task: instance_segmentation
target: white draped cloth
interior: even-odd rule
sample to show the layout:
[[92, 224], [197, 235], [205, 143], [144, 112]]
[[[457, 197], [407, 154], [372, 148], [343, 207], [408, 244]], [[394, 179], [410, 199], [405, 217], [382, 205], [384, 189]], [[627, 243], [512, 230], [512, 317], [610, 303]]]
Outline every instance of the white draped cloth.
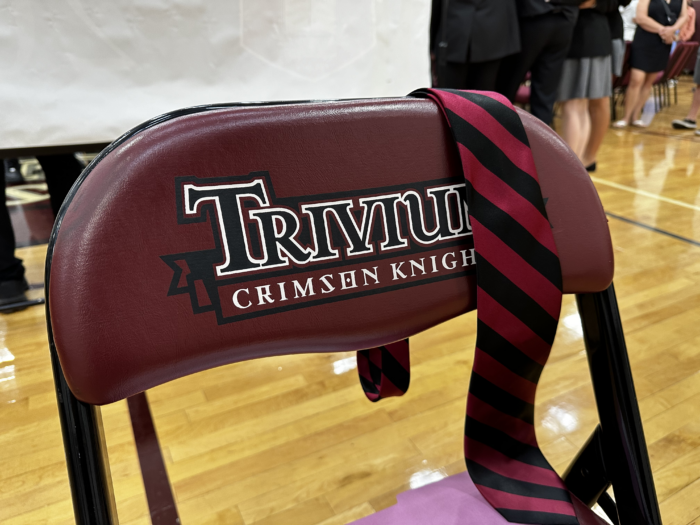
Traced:
[[429, 84], [428, 35], [431, 0], [0, 0], [0, 149], [109, 142], [136, 125], [159, 114], [194, 105], [226, 102], [324, 99], [399, 96]]

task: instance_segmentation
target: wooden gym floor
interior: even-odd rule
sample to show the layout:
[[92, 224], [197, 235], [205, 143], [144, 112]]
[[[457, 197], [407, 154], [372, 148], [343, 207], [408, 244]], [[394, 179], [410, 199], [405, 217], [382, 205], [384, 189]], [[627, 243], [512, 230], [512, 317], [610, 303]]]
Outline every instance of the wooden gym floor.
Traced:
[[[215, 369], [152, 389], [148, 395], [183, 524], [341, 525], [393, 504], [397, 493], [463, 471], [462, 436], [466, 394], [475, 338], [475, 315], [471, 313], [412, 338], [412, 385], [406, 397], [371, 404], [361, 393], [353, 353], [273, 358]], [[616, 286], [664, 523], [668, 525], [700, 524], [700, 137], [670, 129], [670, 119], [684, 116], [692, 85], [686, 80], [679, 87], [679, 105], [662, 110], [648, 130], [608, 131], [594, 179], [609, 217], [616, 257]], [[48, 353], [43, 308], [0, 316], [0, 524], [72, 523], [72, 511]], [[552, 355], [541, 382], [537, 402], [537, 433], [545, 454], [561, 472], [595, 426], [597, 419], [578, 317], [572, 296], [566, 298]], [[102, 408], [120, 521], [124, 524], [150, 523], [126, 401]], [[19, 250], [33, 283], [42, 282], [44, 245]]]

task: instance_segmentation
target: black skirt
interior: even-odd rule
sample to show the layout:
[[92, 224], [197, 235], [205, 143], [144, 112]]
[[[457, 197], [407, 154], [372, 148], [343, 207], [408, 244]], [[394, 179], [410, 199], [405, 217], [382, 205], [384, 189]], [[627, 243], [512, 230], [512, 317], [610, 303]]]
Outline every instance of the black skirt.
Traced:
[[659, 35], [647, 31], [638, 26], [636, 30], [631, 50], [630, 61], [631, 67], [649, 73], [663, 71], [667, 65], [672, 45], [664, 43]]

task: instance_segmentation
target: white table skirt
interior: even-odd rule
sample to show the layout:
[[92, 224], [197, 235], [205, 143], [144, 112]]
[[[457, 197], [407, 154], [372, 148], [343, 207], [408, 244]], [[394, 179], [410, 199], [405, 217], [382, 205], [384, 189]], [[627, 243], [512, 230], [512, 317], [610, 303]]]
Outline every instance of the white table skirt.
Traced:
[[110, 142], [132, 127], [155, 116], [182, 107], [221, 102], [322, 99], [399, 96], [429, 84], [428, 39], [430, 0], [54, 0], [0, 0], [0, 149], [24, 148]]

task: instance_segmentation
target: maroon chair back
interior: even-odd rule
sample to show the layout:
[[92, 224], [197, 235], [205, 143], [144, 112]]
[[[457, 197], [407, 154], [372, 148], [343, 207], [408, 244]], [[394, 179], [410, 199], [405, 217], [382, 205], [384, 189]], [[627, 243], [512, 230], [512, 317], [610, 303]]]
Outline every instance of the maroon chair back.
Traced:
[[686, 63], [690, 57], [697, 53], [698, 47], [699, 46], [698, 42], [678, 42], [674, 50], [669, 59], [667, 66], [662, 75], [659, 76], [655, 82], [656, 83], [666, 82], [670, 80], [675, 79], [681, 74]]
[[[93, 405], [113, 402], [165, 382], [215, 366], [272, 355], [359, 350], [398, 341], [475, 308], [475, 269], [461, 167], [443, 117], [433, 101], [404, 98], [324, 103], [196, 108], [155, 120], [119, 140], [89, 166], [67, 200], [48, 255], [47, 289], [51, 332], [68, 385], [77, 398]], [[564, 292], [600, 292], [610, 285], [613, 272], [613, 254], [605, 215], [590, 179], [572, 152], [552, 130], [530, 115], [520, 112], [530, 141], [562, 265]]]

